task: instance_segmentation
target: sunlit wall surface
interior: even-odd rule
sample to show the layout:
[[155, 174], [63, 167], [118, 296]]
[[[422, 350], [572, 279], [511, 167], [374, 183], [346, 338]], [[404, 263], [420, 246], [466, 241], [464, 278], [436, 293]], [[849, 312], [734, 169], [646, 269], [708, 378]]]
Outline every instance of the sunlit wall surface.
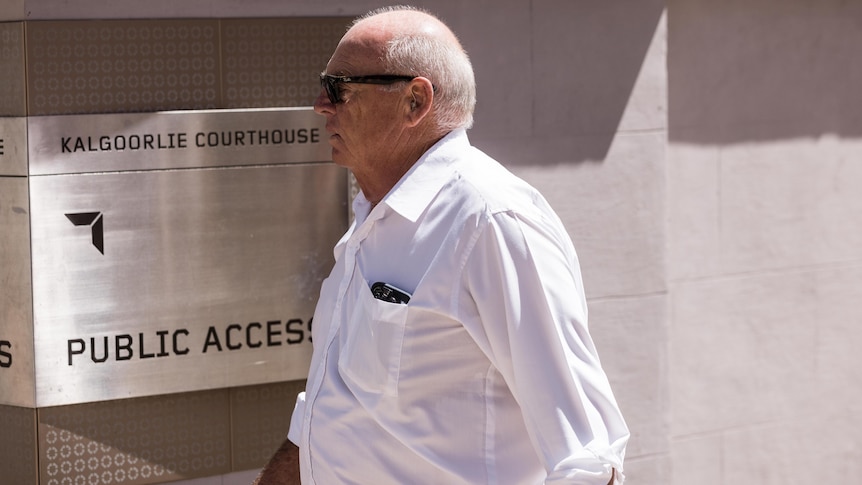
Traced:
[[862, 45], [862, 3], [829, 1], [719, 1], [668, 1], [669, 148], [668, 153], [668, 264], [670, 307], [670, 366], [673, 484], [729, 485], [743, 483], [799, 484], [857, 482], [862, 468], [860, 401], [862, 323], [862, 191], [862, 98], [857, 93], [862, 77], [856, 46]]

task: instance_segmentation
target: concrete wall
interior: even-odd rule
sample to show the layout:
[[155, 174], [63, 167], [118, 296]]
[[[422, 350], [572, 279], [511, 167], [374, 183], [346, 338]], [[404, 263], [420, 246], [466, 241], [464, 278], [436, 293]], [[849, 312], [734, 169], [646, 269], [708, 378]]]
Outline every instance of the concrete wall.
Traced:
[[862, 225], [862, 99], [857, 92], [862, 80], [862, 66], [856, 61], [862, 40], [862, 3], [833, 0], [745, 1], [672, 0], [668, 2], [669, 143], [668, 148], [668, 273], [670, 285], [670, 341], [671, 435], [674, 484], [695, 483], [705, 485], [858, 483], [862, 465], [862, 422], [859, 399], [862, 377], [859, 349], [862, 344]]
[[[862, 419], [856, 402], [862, 380], [858, 354], [862, 332], [855, 328], [862, 318], [862, 231], [858, 222], [862, 213], [862, 107], [856, 87], [862, 84], [862, 66], [851, 63], [862, 40], [862, 4], [838, 0], [746, 1], [667, 0], [478, 0], [416, 1], [441, 15], [459, 34], [473, 60], [479, 85], [479, 101], [472, 140], [543, 191], [569, 228], [581, 258], [591, 312], [591, 329], [633, 434], [626, 462], [631, 485], [697, 485], [853, 483], [862, 466]], [[0, 19], [268, 17], [354, 15], [383, 3], [370, 1], [185, 0], [115, 1], [14, 0], [0, 5]], [[189, 485], [246, 483], [252, 471], [185, 482]]]

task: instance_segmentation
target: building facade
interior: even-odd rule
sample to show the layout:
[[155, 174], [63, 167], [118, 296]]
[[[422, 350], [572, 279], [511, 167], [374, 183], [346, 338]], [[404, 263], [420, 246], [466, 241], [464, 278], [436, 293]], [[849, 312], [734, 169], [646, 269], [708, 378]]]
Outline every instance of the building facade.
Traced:
[[[473, 60], [479, 98], [471, 141], [543, 192], [568, 228], [580, 256], [590, 310], [590, 329], [632, 433], [626, 461], [627, 483], [649, 485], [696, 483], [701, 485], [851, 483], [862, 468], [862, 423], [857, 412], [862, 312], [862, 195], [862, 99], [854, 92], [862, 78], [855, 51], [862, 40], [862, 4], [837, 0], [743, 1], [442, 0], [413, 2], [440, 15], [458, 35]], [[285, 435], [295, 393], [303, 386], [286, 362], [284, 377], [272, 371], [195, 379], [184, 356], [164, 357], [163, 388], [119, 398], [123, 383], [138, 378], [117, 363], [111, 392], [98, 399], [39, 401], [60, 385], [40, 391], [12, 391], [23, 378], [39, 382], [36, 328], [57, 294], [36, 295], [41, 271], [40, 207], [52, 207], [46, 180], [84, 180], [89, 174], [32, 173], [35, 147], [18, 143], [50, 120], [92, 120], [112, 127], [141, 113], [188, 112], [226, 113], [309, 106], [318, 93], [316, 80], [349, 19], [383, 3], [367, 1], [114, 0], [6, 0], [0, 8], [0, 381], [4, 395], [0, 409], [0, 477], [20, 477], [19, 483], [184, 483], [191, 485], [248, 483]], [[110, 355], [181, 354], [195, 331], [163, 324], [146, 337], [127, 331], [132, 344], [111, 332], [64, 339], [63, 358], [73, 364]], [[265, 314], [218, 326], [224, 354], [232, 334], [237, 355], [249, 355], [267, 340], [267, 318], [286, 348], [295, 315]], [[189, 186], [186, 204], [217, 199], [210, 191], [228, 184], [217, 177], [165, 183], [167, 194]], [[218, 303], [249, 308], [279, 304], [277, 292], [251, 295], [225, 283]], [[66, 230], [94, 231], [99, 217], [81, 206], [81, 225], [65, 220]], [[247, 184], [264, 181], [279, 164], [249, 164]], [[180, 179], [196, 170], [134, 167], [130, 171]], [[218, 352], [204, 325], [202, 366]], [[293, 223], [296, 214], [276, 212], [263, 222]], [[200, 173], [245, 172], [230, 163]], [[217, 364], [233, 369], [247, 362], [240, 358]], [[84, 233], [87, 258], [99, 256]], [[327, 253], [328, 232], [314, 240]], [[75, 201], [87, 200], [86, 185], [77, 189]], [[245, 217], [240, 213], [224, 220], [228, 227]], [[255, 243], [249, 236], [227, 249]], [[282, 194], [279, 205], [291, 205], [291, 194]], [[112, 339], [92, 353], [103, 334]]]

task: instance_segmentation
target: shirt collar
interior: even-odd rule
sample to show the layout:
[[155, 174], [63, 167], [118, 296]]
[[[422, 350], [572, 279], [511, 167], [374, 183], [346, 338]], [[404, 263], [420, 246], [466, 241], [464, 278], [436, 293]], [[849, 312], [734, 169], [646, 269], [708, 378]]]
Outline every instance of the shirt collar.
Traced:
[[[450, 178], [452, 163], [471, 146], [464, 128], [454, 130], [441, 139], [420, 157], [407, 173], [403, 176], [383, 199], [380, 204], [385, 204], [410, 221], [415, 222], [424, 211], [443, 186]], [[368, 204], [361, 192], [356, 202]]]

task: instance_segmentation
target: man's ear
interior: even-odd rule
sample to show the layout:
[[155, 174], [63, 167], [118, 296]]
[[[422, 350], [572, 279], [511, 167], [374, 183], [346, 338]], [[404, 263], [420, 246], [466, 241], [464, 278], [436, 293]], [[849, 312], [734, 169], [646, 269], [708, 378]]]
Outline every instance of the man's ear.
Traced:
[[430, 111], [433, 104], [434, 92], [433, 86], [427, 78], [422, 77], [418, 77], [410, 81], [410, 86], [408, 94], [407, 92], [406, 105], [407, 111], [406, 115], [408, 126], [414, 127], [420, 123]]

